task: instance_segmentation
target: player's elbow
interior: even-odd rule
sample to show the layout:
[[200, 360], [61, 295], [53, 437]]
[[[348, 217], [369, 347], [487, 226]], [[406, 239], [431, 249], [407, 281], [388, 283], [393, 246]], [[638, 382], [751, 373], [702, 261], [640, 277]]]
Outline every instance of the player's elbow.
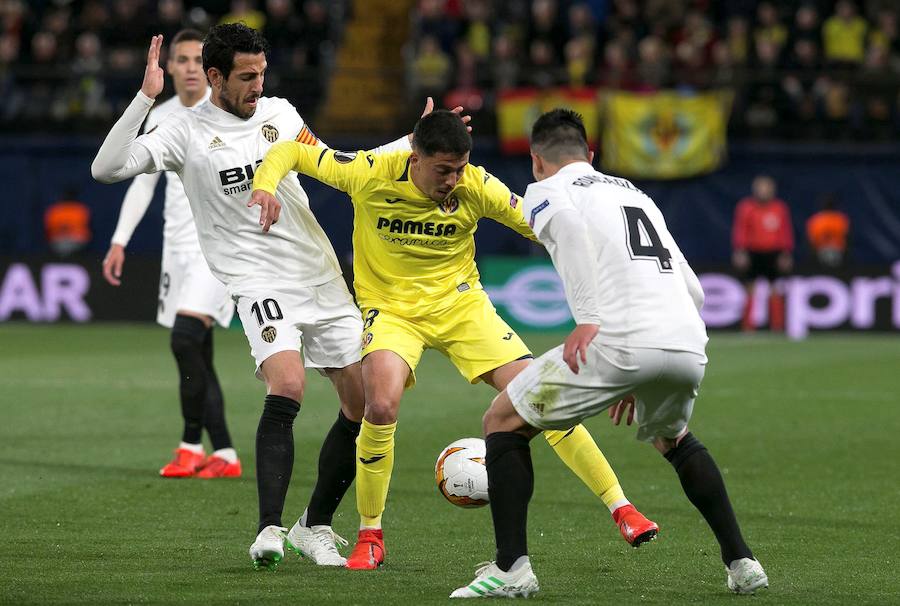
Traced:
[[107, 170], [96, 158], [92, 163], [91, 170], [92, 177], [97, 181], [104, 184], [110, 184], [116, 182], [115, 175]]

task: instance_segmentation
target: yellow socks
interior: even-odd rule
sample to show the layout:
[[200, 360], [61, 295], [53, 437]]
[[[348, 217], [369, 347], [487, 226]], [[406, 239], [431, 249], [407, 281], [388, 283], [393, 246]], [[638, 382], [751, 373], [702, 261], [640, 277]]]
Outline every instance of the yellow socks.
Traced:
[[388, 425], [373, 425], [364, 419], [357, 439], [356, 490], [357, 508], [361, 518], [361, 527], [381, 528], [381, 517], [384, 510], [394, 461], [394, 435], [396, 428], [396, 422]]
[[613, 470], [589, 433], [583, 425], [580, 424], [569, 430], [548, 430], [543, 432], [544, 437], [560, 458], [588, 487], [596, 495], [601, 499], [611, 512], [628, 502]]

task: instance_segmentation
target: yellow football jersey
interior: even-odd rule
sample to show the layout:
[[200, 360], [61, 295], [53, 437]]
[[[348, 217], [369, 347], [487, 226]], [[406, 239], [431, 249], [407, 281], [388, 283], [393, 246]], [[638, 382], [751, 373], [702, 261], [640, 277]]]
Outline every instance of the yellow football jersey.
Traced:
[[441, 203], [433, 202], [414, 185], [409, 175], [409, 151], [377, 154], [365, 151], [343, 152], [291, 142], [283, 142], [272, 147], [254, 176], [254, 188], [273, 193], [279, 181], [292, 170], [311, 176], [349, 194], [354, 207], [354, 283], [359, 307], [390, 310], [406, 316], [415, 316], [438, 311], [453, 304], [460, 292], [482, 288], [474, 258], [475, 252], [474, 233], [480, 218], [491, 218], [532, 239], [536, 239], [521, 212], [521, 198], [511, 192], [509, 188], [482, 168], [469, 164], [451, 194]]

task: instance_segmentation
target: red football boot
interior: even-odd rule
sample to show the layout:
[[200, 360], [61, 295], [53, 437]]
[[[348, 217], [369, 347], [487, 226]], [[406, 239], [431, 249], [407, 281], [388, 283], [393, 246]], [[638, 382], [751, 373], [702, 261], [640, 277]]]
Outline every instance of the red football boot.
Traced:
[[232, 463], [216, 455], [210, 455], [196, 473], [196, 477], [204, 479], [240, 477], [242, 473], [242, 468], [239, 459]]
[[190, 450], [182, 448], [175, 449], [175, 456], [172, 461], [163, 467], [160, 471], [161, 477], [174, 478], [181, 478], [194, 476], [204, 460], [204, 452], [196, 453]]
[[346, 562], [346, 568], [357, 570], [374, 570], [383, 564], [386, 552], [384, 547], [383, 532], [381, 529], [365, 529], [359, 531], [358, 540]]
[[659, 529], [657, 524], [649, 520], [632, 505], [628, 504], [618, 508], [611, 514], [623, 537], [629, 544], [635, 548], [646, 542], [652, 541], [656, 538]]

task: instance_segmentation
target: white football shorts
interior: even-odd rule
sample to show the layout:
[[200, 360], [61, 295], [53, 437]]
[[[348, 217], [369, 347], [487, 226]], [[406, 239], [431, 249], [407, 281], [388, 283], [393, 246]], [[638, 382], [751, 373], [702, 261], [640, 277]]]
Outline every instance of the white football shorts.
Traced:
[[200, 251], [174, 251], [164, 247], [162, 261], [158, 304], [157, 323], [169, 328], [173, 326], [177, 311], [188, 311], [209, 316], [224, 327], [229, 326], [234, 312], [234, 304], [225, 287], [211, 272], [205, 259]]
[[529, 424], [540, 429], [566, 429], [602, 412], [629, 394], [634, 394], [636, 399], [635, 418], [638, 425], [637, 439], [651, 442], [655, 437], [678, 438], [686, 429], [707, 363], [707, 356], [692, 352], [642, 348], [625, 348], [601, 344], [595, 339], [587, 350], [587, 364], [582, 364], [578, 374], [573, 373], [563, 359], [563, 345], [559, 346], [538, 357], [507, 385], [507, 392], [517, 412]]
[[362, 317], [341, 275], [319, 286], [296, 286], [281, 284], [236, 295], [237, 310], [251, 349], [251, 354], [256, 362], [256, 377], [262, 379], [260, 367], [269, 356], [283, 351], [302, 351], [306, 367], [320, 369], [345, 367], [361, 360]]

